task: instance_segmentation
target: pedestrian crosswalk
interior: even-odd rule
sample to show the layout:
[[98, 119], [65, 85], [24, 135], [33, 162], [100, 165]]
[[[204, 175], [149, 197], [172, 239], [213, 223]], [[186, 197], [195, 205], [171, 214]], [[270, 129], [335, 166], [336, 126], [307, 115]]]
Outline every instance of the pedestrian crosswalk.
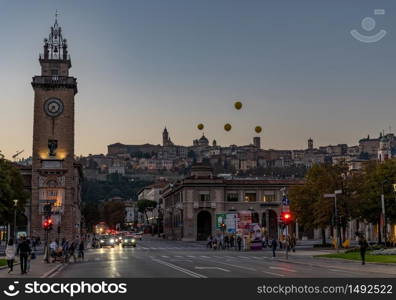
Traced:
[[135, 250], [205, 250], [207, 249], [199, 246], [192, 246], [174, 247], [151, 247], [143, 246], [139, 246], [135, 248], [137, 249]]
[[[149, 258], [154, 259], [177, 260], [184, 260], [188, 261], [195, 260], [208, 260], [221, 261], [219, 260], [228, 261], [240, 261], [244, 262], [249, 261], [257, 261], [261, 260], [262, 261], [270, 259], [270, 257], [264, 256], [242, 256], [234, 255], [236, 256], [228, 255], [181, 255], [160, 254], [156, 255], [148, 255]], [[95, 254], [85, 259], [85, 262], [94, 262], [114, 260], [121, 260], [140, 259], [145, 258], [140, 256], [128, 256], [121, 254], [117, 254], [110, 256], [105, 255]]]

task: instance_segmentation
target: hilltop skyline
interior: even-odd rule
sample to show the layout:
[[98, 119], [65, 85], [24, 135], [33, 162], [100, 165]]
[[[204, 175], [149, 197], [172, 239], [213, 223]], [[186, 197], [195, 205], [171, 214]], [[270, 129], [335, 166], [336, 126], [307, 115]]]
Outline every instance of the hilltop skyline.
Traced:
[[[215, 138], [220, 145], [242, 145], [251, 143], [256, 125], [262, 126], [263, 131], [260, 135], [264, 149], [303, 149], [311, 136], [317, 145], [340, 144], [356, 145], [359, 139], [396, 127], [394, 119], [394, 97], [396, 90], [394, 83], [396, 64], [394, 57], [396, 46], [392, 29], [396, 27], [396, 19], [391, 17], [396, 4], [378, 0], [374, 6], [369, 0], [346, 4], [341, 1], [323, 4], [286, 1], [282, 3], [254, 1], [249, 5], [235, 1], [200, 2], [178, 1], [161, 2], [119, 1], [115, 3], [100, 1], [79, 3], [80, 10], [74, 10], [78, 1], [43, 1], [39, 3], [27, 3], [6, 2], [0, 14], [1, 62], [3, 69], [0, 78], [5, 88], [0, 98], [3, 107], [0, 122], [0, 150], [9, 158], [23, 148], [30, 156], [32, 145], [33, 91], [30, 85], [31, 77], [39, 73], [38, 56], [42, 49], [42, 41], [48, 34], [48, 27], [53, 23], [55, 11], [59, 11], [59, 22], [68, 41], [73, 64], [71, 75], [77, 77], [80, 91], [76, 98], [76, 154], [105, 153], [108, 144], [119, 142], [127, 144], [161, 143], [161, 131], [166, 125], [175, 144], [188, 145], [203, 133], [196, 129], [198, 123], [205, 124], [205, 134], [211, 142]], [[350, 36], [350, 29], [359, 28], [362, 17], [371, 16], [376, 8], [386, 9], [386, 15], [376, 17], [378, 29], [385, 28], [389, 34], [382, 41], [370, 45], [358, 42]], [[240, 112], [232, 108], [235, 100], [241, 100], [244, 105]], [[233, 128], [229, 133], [223, 130], [224, 123], [231, 123]]]

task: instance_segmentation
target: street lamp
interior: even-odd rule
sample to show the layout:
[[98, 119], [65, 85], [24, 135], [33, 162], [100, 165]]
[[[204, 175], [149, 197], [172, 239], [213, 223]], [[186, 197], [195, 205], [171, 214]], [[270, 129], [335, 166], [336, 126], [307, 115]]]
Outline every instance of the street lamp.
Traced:
[[16, 219], [17, 207], [18, 201], [16, 198], [14, 201], [13, 199], [14, 205], [14, 227], [13, 225], [14, 229], [14, 243], [16, 242], [17, 238], [16, 223]]
[[387, 236], [386, 219], [385, 205], [384, 188], [384, 184], [389, 182], [386, 179], [382, 181], [381, 186], [381, 206], [383, 221], [383, 234], [385, 246], [386, 248], [387, 242]]
[[339, 251], [339, 244], [341, 244], [341, 240], [339, 224], [338, 217], [337, 199], [337, 195], [340, 194], [342, 194], [342, 190], [335, 190], [333, 194], [324, 194], [324, 198], [334, 198], [334, 205], [335, 211], [334, 213], [336, 224], [337, 239], [336, 246], [337, 254]]

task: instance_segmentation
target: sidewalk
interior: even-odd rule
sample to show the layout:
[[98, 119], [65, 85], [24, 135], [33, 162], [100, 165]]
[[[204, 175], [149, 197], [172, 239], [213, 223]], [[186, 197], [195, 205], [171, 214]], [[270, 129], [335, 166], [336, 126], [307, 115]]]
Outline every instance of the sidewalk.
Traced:
[[16, 263], [14, 263], [14, 270], [8, 275], [8, 266], [0, 267], [0, 278], [34, 278], [47, 277], [54, 273], [61, 268], [64, 267], [64, 264], [58, 262], [54, 263], [47, 263], [43, 261], [43, 255], [38, 255], [35, 259], [30, 261], [30, 271], [26, 274], [22, 275], [21, 272], [19, 263], [19, 259], [20, 258], [16, 257]]

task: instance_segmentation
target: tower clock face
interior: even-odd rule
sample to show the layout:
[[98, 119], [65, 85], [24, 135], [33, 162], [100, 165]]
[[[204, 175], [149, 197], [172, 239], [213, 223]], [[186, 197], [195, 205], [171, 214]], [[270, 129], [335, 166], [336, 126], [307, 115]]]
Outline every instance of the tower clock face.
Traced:
[[44, 109], [47, 115], [51, 117], [56, 117], [62, 114], [64, 106], [62, 101], [60, 99], [56, 98], [51, 98], [47, 100], [46, 100], [44, 105]]

